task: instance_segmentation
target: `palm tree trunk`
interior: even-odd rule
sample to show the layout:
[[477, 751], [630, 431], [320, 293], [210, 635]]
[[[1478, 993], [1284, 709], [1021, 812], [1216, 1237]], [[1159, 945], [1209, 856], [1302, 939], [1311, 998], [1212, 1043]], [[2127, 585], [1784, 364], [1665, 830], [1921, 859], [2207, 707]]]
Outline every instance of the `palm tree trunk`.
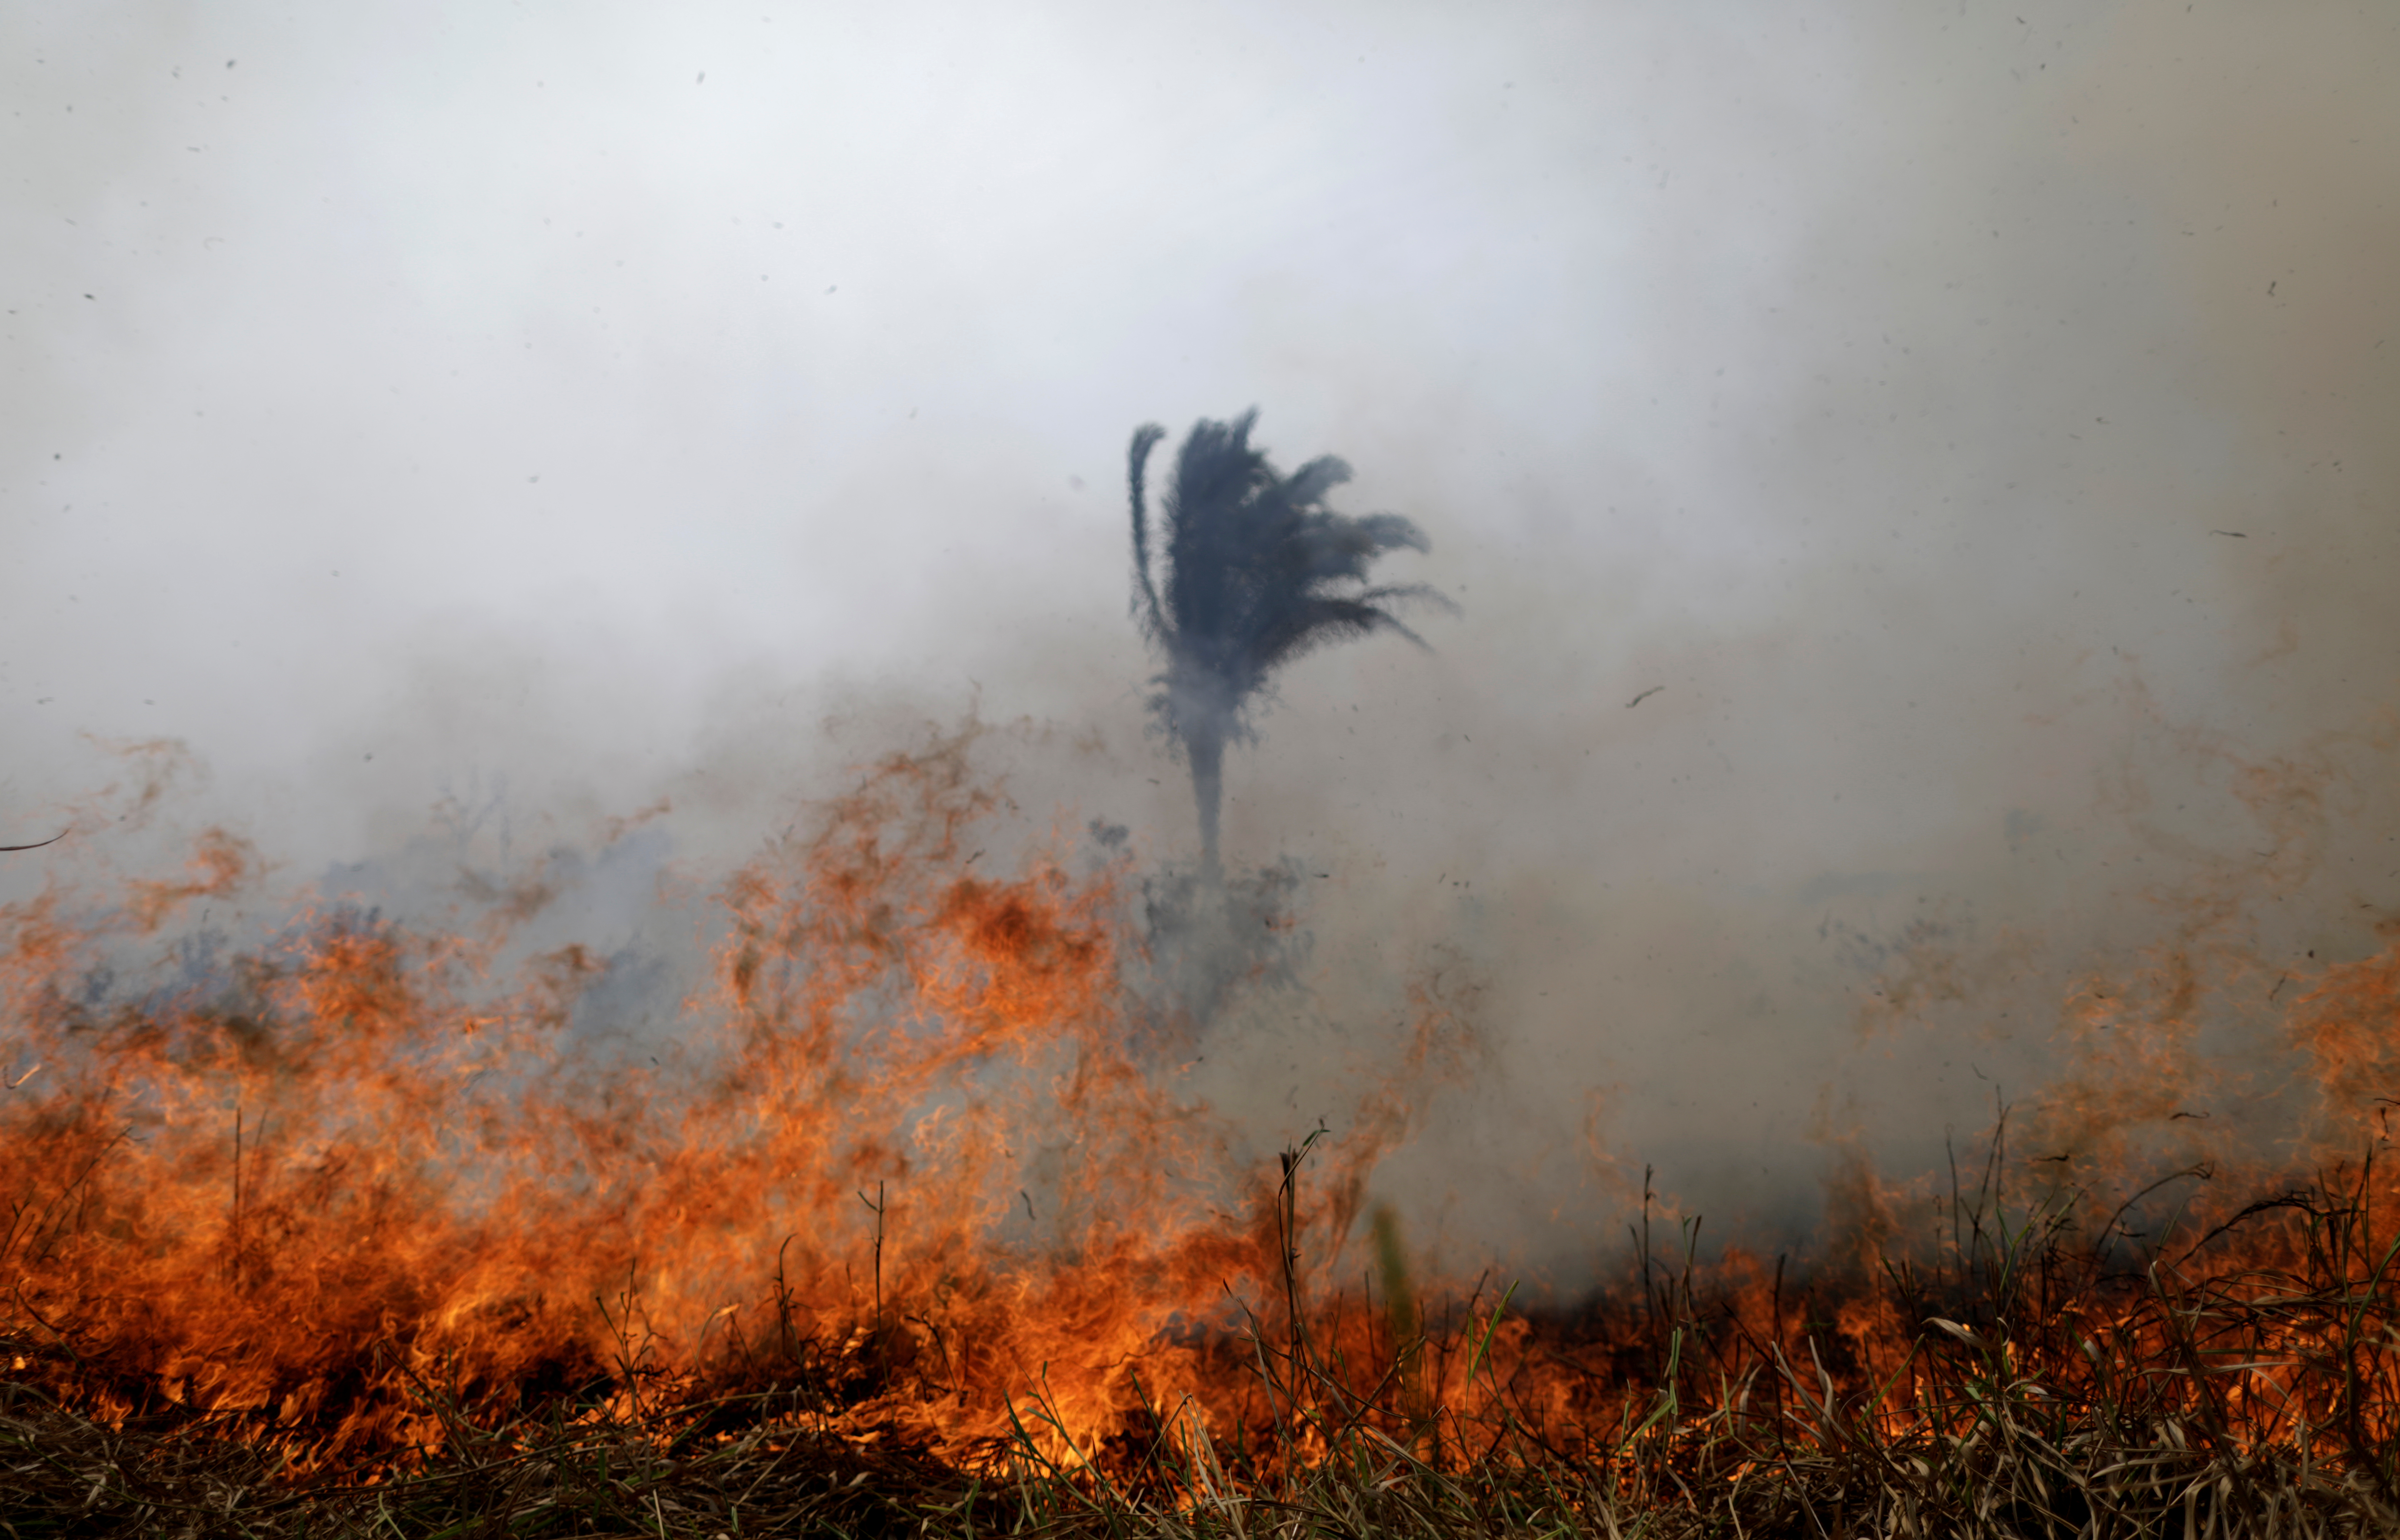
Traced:
[[1213, 875], [1219, 870], [1219, 827], [1222, 788], [1223, 735], [1218, 731], [1206, 729], [1187, 734], [1185, 743], [1196, 803], [1201, 836], [1203, 870]]

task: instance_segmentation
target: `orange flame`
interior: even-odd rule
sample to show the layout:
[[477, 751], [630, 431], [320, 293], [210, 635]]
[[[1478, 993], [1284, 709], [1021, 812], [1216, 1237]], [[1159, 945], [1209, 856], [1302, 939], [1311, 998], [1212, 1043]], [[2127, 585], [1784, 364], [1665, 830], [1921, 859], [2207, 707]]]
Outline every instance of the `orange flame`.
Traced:
[[[106, 1413], [164, 1400], [270, 1417], [312, 1440], [313, 1458], [438, 1441], [428, 1387], [487, 1408], [605, 1382], [622, 1397], [664, 1379], [768, 1377], [838, 1359], [864, 1418], [962, 1451], [1009, 1436], [1033, 1405], [1053, 1456], [1075, 1461], [1153, 1407], [1238, 1416], [1210, 1397], [1209, 1333], [1266, 1301], [1284, 1243], [1261, 1184], [1228, 1179], [1221, 1137], [1203, 1109], [1137, 1063], [1118, 942], [1121, 868], [1077, 879], [1045, 855], [1006, 879], [975, 875], [959, 837], [990, 804], [950, 749], [887, 762], [808, 839], [773, 848], [730, 880], [714, 988], [688, 1015], [716, 1038], [668, 1068], [580, 1062], [561, 1045], [573, 998], [598, 965], [576, 947], [551, 956], [512, 991], [488, 988], [494, 939], [423, 933], [333, 906], [299, 916], [276, 944], [130, 1003], [107, 1003], [89, 984], [111, 930], [71, 925], [56, 893], [7, 912], [8, 1050], [43, 1069], [0, 1105], [0, 1182], [18, 1201], [0, 1255], [10, 1283], [7, 1327], [70, 1355], [78, 1391]], [[1340, 1237], [1378, 1148], [1406, 1136], [1406, 1113], [1378, 1090], [1361, 1147], [1289, 1221]], [[143, 885], [116, 928], [147, 933], [183, 898], [225, 893], [241, 870], [238, 845], [211, 834], [190, 882]], [[1046, 1241], [1002, 1242], [1032, 1144], [1047, 1141]], [[1419, 1057], [1446, 1023], [1431, 1010]]]
[[[2218, 1419], [2262, 1441], [2332, 1417], [2390, 1421], [2400, 1381], [2336, 1320], [2276, 1302], [2300, 1273], [2389, 1301], [2389, 1261], [2351, 1244], [2400, 1218], [2380, 1169], [2335, 1167], [2308, 1193], [2190, 1202], [2134, 1244], [2121, 1222], [2080, 1232], [2093, 1165], [2042, 1180], [2050, 1144], [2090, 1135], [2110, 1085], [2189, 1086], [2198, 950], [2170, 955], [2131, 994], [2087, 989], [2067, 1015], [2080, 1066], [2028, 1119], [2039, 1146], [1943, 1205], [1883, 1185], [1859, 1156], [1841, 1166], [1826, 1263], [1806, 1282], [1738, 1249], [1712, 1262], [1643, 1247], [1638, 1278], [1579, 1313], [1534, 1315], [1435, 1284], [1423, 1306], [1369, 1309], [1332, 1282], [1376, 1160], [1408, 1138], [1425, 1086], [1461, 1072], [1468, 1029], [1435, 981], [1419, 991], [1414, 1044], [1393, 1080], [1365, 1088], [1343, 1149], [1264, 1174], [1234, 1171], [1220, 1124], [1139, 1055], [1142, 1006], [1125, 985], [1125, 866], [1079, 877], [1040, 852], [1008, 876], [980, 873], [963, 838], [994, 806], [956, 743], [883, 763], [806, 838], [780, 842], [730, 879], [711, 985], [687, 1010], [691, 1050], [662, 1066], [586, 1059], [564, 1045], [574, 1000], [602, 966], [570, 947], [503, 989], [490, 980], [499, 935], [421, 932], [333, 905], [298, 915], [273, 943], [131, 997], [102, 986], [112, 947], [239, 882], [251, 858], [222, 835], [204, 839], [189, 880], [140, 886], [115, 918], [78, 925], [61, 893], [7, 908], [0, 983], [12, 1070], [0, 1097], [1, 1327], [31, 1373], [105, 1416], [173, 1402], [272, 1431], [305, 1469], [438, 1446], [446, 1408], [498, 1415], [553, 1397], [595, 1407], [801, 1380], [826, 1388], [823, 1416], [973, 1461], [1015, 1439], [1064, 1467], [1125, 1460], [1142, 1439], [1199, 1451], [1284, 1436], [1273, 1457], [1309, 1461], [1361, 1425], [1398, 1451], [1457, 1465], [1515, 1448], [1683, 1451], [1695, 1427], [1802, 1426], [1831, 1441], [1859, 1414], [1893, 1438], [1955, 1431], [1961, 1375], [2066, 1397], [2132, 1394], [2153, 1417]], [[2318, 1097], [2303, 1163], [2382, 1139], [2384, 1109], [2358, 1088], [2394, 1081], [2400, 950], [2307, 980], [2284, 1017]], [[1396, 1225], [1377, 1224], [1386, 1286], [1408, 1287]], [[2192, 1301], [2223, 1304], [2217, 1336], [2191, 1338]]]

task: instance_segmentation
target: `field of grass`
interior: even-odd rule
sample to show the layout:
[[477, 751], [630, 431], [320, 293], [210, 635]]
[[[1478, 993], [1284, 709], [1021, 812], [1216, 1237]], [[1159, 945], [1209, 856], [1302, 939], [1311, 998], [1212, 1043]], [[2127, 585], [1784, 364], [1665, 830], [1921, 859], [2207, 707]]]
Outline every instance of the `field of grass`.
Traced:
[[[2197, 1120], [2172, 1080], [2205, 992], [2183, 953], [2068, 1012], [2107, 1052], [2066, 1056], [2075, 1118], [2040, 1123], [2034, 1160], [1992, 1148], [1943, 1197], [1842, 1190], [1823, 1242], [1799, 1262], [1714, 1251], [1643, 1203], [1627, 1267], [1579, 1302], [1532, 1304], [1510, 1284], [1418, 1284], [1397, 1218], [1362, 1209], [1374, 1164], [1457, 1062], [1474, 1024], [1438, 991], [1411, 993], [1389, 1082], [1364, 1085], [1346, 1136], [1252, 1173], [1138, 1048], [1157, 1012], [1127, 981], [1145, 944], [1124, 863], [1081, 876], [1037, 851], [1014, 876], [985, 870], [968, 829], [997, 803], [955, 746], [882, 764], [807, 838], [780, 840], [728, 879], [710, 978], [679, 1024], [690, 1059], [593, 1063], [566, 1029], [598, 964], [579, 947], [532, 958], [515, 986], [495, 973], [511, 913], [423, 930], [336, 905], [297, 911], [246, 951], [161, 928], [168, 909], [232, 886], [232, 846], [202, 840], [190, 882], [135, 882], [114, 903], [56, 892], [0, 910], [0, 1010], [12, 1056], [0, 1097], [0, 1537], [64, 1536], [1420, 1535], [2170, 1537], [2400, 1534], [2400, 1195], [2382, 1152], [2400, 1060], [2400, 949], [2339, 965], [2258, 986], [2256, 1034], [2290, 1075], [2268, 1136]], [[2147, 1191], [2125, 1190], [2126, 1126], [2220, 1131]], [[1061, 1153], [1034, 1220], [1026, 1150]]]
[[[940, 1325], [861, 1323], [840, 1342], [793, 1340], [698, 1377], [653, 1371], [622, 1331], [616, 1365], [579, 1384], [479, 1404], [414, 1373], [383, 1382], [410, 1402], [410, 1441], [328, 1461], [337, 1403], [300, 1415], [192, 1410], [25, 1334], [0, 1366], [0, 1533], [304, 1536], [1166, 1535], [1253, 1536], [1646, 1535], [2178, 1536], [2400, 1533], [2400, 1319], [2380, 1175], [2370, 1165], [2143, 1245], [2066, 1197], [2011, 1211], [1985, 1187], [1954, 1198], [1944, 1263], [1886, 1262], [1875, 1275], [1794, 1280], [1643, 1251], [1635, 1277], [1577, 1310], [1527, 1316], [1501, 1297], [1418, 1304], [1391, 1247], [1370, 1294], [1313, 1302], [1289, 1270], [1275, 1305], [1201, 1346], [1216, 1371], [1247, 1381], [1238, 1416], [1149, 1403], [1103, 1438], [1078, 1439], [1038, 1388], [1010, 1401], [1011, 1434], [940, 1453], [907, 1431], [956, 1390], [897, 1342]], [[1291, 1215], [1295, 1159], [1275, 1205]]]

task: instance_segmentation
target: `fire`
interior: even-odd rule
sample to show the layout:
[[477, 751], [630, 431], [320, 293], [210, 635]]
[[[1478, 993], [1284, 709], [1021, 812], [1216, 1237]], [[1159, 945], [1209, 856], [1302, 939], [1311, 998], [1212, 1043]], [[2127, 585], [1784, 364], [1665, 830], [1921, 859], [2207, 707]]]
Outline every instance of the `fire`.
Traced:
[[2385, 1138], [2400, 948], [2275, 986], [2284, 1040], [2305, 1065], [2306, 1141], [2239, 1168], [2229, 1158], [2107, 1215], [2093, 1113], [2128, 1078], [2150, 1089], [2118, 1104], [2173, 1124], [2211, 954], [2184, 937], [2129, 990], [2091, 986], [2070, 1004], [2068, 1040], [2090, 1050], [1952, 1194], [1890, 1188], [1855, 1158], [1835, 1181], [1833, 1239], [1810, 1274], [1642, 1227], [1637, 1275], [1579, 1310], [1530, 1313], [1506, 1290], [1416, 1280], [1396, 1220], [1357, 1223], [1373, 1163], [1406, 1138], [1424, 1088], [1459, 1071], [1467, 1026], [1432, 985], [1418, 994], [1413, 1051], [1387, 1082], [1367, 1085], [1340, 1147], [1297, 1147], [1275, 1170], [1236, 1170], [1222, 1128], [1146, 1047], [1172, 1037], [1139, 989], [1124, 862], [1077, 874], [1052, 850], [990, 871], [973, 838], [996, 809], [955, 743], [880, 765], [809, 835], [775, 842], [728, 880], [710, 987], [687, 1003], [688, 1053], [659, 1063], [571, 1053], [565, 1027], [602, 965], [569, 947], [512, 981], [494, 978], [506, 929], [421, 930], [331, 903], [294, 915], [267, 944], [231, 957], [185, 945], [139, 989], [109, 982], [179, 904], [232, 891], [250, 859], [237, 841], [208, 837], [184, 881], [145, 884], [96, 921], [59, 891], [7, 910], [0, 1179], [10, 1198], [0, 1318], [17, 1370], [104, 1420], [175, 1406], [278, 1443], [300, 1472], [402, 1463], [439, 1449], [458, 1424], [553, 1403], [608, 1416], [771, 1386], [805, 1386], [818, 1426], [902, 1440], [966, 1465], [1008, 1455], [1198, 1490], [1371, 1441], [1377, 1458], [1458, 1470], [1579, 1451], [1628, 1482], [1766, 1468], [1769, 1451], [1992, 1438], [1997, 1407], [2062, 1451], [2098, 1407], [2189, 1445], [2271, 1451], [2332, 1427], [2352, 1452], [2399, 1437], [2400, 1366], [2390, 1355], [2394, 1188], [2368, 1155]]
[[[884, 764], [809, 838], [778, 844], [732, 876], [712, 989], [690, 1002], [686, 1025], [711, 1037], [671, 1065], [579, 1062], [561, 1032], [597, 963], [568, 947], [511, 988], [492, 987], [497, 934], [431, 934], [332, 905], [300, 915], [253, 954], [185, 961], [175, 979], [120, 1002], [94, 988], [111, 944], [153, 930], [181, 898], [225, 893], [239, 874], [238, 846], [209, 836], [189, 882], [147, 884], [115, 920], [77, 930], [57, 893], [8, 914], [9, 1054], [28, 1070], [0, 1108], [0, 1174], [18, 1205], [1, 1258], [12, 1283], [7, 1326], [93, 1409], [118, 1417], [158, 1400], [270, 1422], [322, 1462], [438, 1442], [431, 1387], [487, 1412], [568, 1391], [635, 1398], [669, 1385], [763, 1381], [834, 1365], [857, 1424], [888, 1425], [960, 1453], [1004, 1440], [1030, 1418], [1057, 1459], [1081, 1459], [1161, 1408], [1226, 1427], [1242, 1413], [1212, 1383], [1245, 1303], [1271, 1316], [1289, 1307], [1277, 1256], [1337, 1245], [1374, 1151], [1354, 1153], [1287, 1210], [1260, 1181], [1233, 1175], [1207, 1112], [1135, 1056], [1146, 1034], [1123, 974], [1121, 865], [1077, 878], [1043, 853], [1011, 875], [984, 875], [961, 839], [991, 806], [952, 747]], [[1055, 1146], [1034, 1239], [1002, 1242], [1001, 1221], [1037, 1204], [1021, 1159], [1038, 1139]], [[1407, 1124], [1378, 1087], [1369, 1121], [1387, 1139]]]

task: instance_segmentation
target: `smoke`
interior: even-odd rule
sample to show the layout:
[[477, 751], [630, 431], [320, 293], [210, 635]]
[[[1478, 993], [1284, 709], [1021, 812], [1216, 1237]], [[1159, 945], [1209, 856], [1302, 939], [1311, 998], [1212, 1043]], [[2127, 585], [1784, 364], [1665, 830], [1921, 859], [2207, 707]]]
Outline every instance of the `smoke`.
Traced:
[[[2389, 197], [2400, 35], [2373, 9], [2063, 4], [1997, 7], [1258, 8], [1188, 14], [1064, 6], [997, 19], [966, 7], [278, 13], [235, 7], [25, 11], [9, 18], [1, 487], [13, 540], [0, 583], [0, 843], [39, 838], [119, 769], [111, 745], [181, 739], [211, 771], [185, 806], [251, 839], [284, 878], [431, 904], [463, 865], [494, 876], [549, 861], [556, 925], [622, 959], [620, 1020], [672, 1020], [674, 967], [636, 988], [637, 963], [689, 950], [715, 874], [911, 733], [980, 711], [1027, 840], [1103, 820], [1151, 871], [1191, 855], [1190, 805], [1147, 721], [1140, 641], [1124, 623], [1121, 449], [1131, 423], [1270, 402], [1278, 443], [1339, 445], [1358, 470], [1347, 495], [1428, 532], [1423, 576], [1465, 606], [1438, 649], [1330, 648], [1280, 675], [1273, 751], [1226, 757], [1223, 858], [1315, 939], [1206, 1046], [1201, 1088], [1273, 1138], [1350, 1104], [1339, 1088], [1395, 1051], [1390, 1004], [1437, 959], [1473, 994], [1488, 1056], [1383, 1177], [1414, 1242], [1578, 1266], [1612, 1240], [1642, 1165], [1715, 1233], [1804, 1224], [1854, 1139], [1889, 1171], [1928, 1170], [2011, 1099], [2077, 1072], [2060, 1030], [2078, 981], [2190, 928], [2270, 960], [2360, 956], [2400, 899], [2383, 725], [2394, 698], [2400, 210]], [[103, 843], [90, 827], [0, 872], [13, 894]], [[2269, 815], [2243, 793], [2281, 766], [2307, 806]], [[608, 831], [665, 800], [623, 854]]]

